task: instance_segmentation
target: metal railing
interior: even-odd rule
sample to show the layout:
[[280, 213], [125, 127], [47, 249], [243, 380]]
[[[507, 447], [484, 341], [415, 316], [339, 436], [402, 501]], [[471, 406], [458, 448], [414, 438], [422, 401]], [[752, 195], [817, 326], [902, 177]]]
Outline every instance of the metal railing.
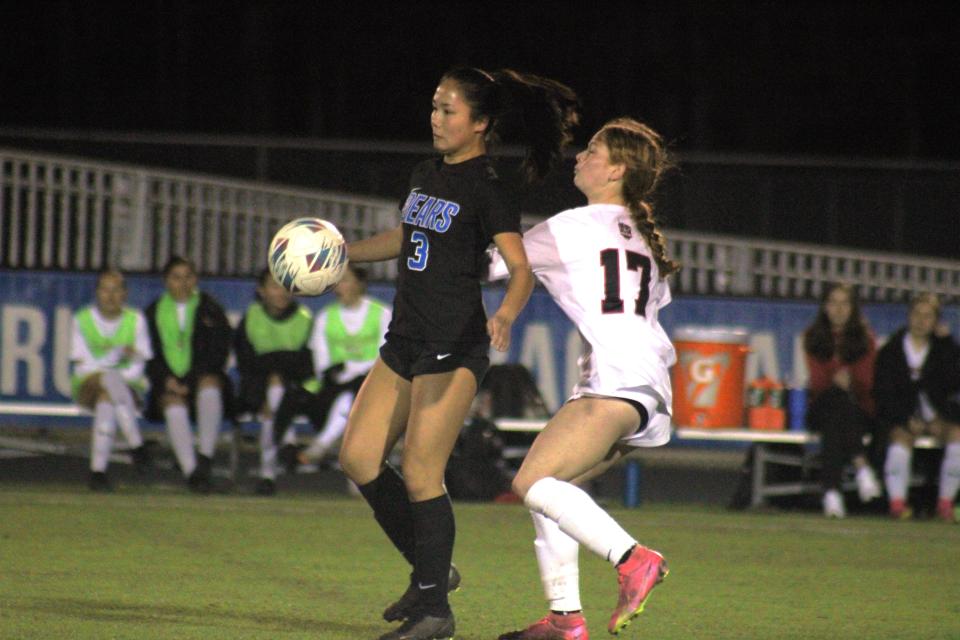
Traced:
[[[149, 170], [133, 166], [89, 161], [0, 149], [0, 267], [18, 268], [93, 270], [112, 265], [128, 271], [157, 272], [173, 254], [191, 258], [203, 274], [247, 276], [256, 274], [266, 263], [267, 248], [274, 232], [288, 220], [301, 216], [321, 217], [334, 223], [349, 241], [389, 226], [395, 219], [396, 203], [358, 196], [291, 188], [194, 174]], [[395, 275], [395, 264], [384, 263], [373, 266], [372, 277], [389, 278]]]
[[668, 252], [684, 266], [674, 281], [674, 290], [683, 293], [753, 296], [784, 298], [819, 298], [828, 283], [843, 282], [856, 287], [861, 300], [883, 302], [904, 301], [920, 291], [938, 294], [944, 302], [960, 302], [960, 262], [803, 244], [748, 240], [677, 231], [668, 231]]
[[[266, 251], [273, 233], [286, 221], [297, 216], [317, 216], [333, 222], [350, 240], [368, 236], [397, 223], [395, 201], [330, 192], [273, 186], [260, 183], [32, 153], [0, 148], [0, 268], [95, 270], [111, 264], [127, 271], [157, 272], [172, 254], [192, 258], [202, 273], [226, 276], [251, 276], [266, 264]], [[902, 301], [917, 290], [937, 293], [947, 302], [960, 301], [960, 262], [811, 245], [751, 240], [667, 229], [668, 251], [685, 266], [673, 282], [678, 293], [801, 298], [818, 297], [828, 282], [841, 281], [855, 285], [866, 301]], [[372, 278], [389, 279], [396, 275], [393, 261], [372, 265]]]

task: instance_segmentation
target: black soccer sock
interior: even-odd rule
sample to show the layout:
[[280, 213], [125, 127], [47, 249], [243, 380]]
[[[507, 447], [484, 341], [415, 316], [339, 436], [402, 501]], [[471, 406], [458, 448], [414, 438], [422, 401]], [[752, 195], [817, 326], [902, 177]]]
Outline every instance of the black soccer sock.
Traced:
[[411, 506], [404, 483], [400, 475], [391, 465], [387, 464], [381, 474], [374, 481], [357, 487], [373, 510], [375, 519], [391, 541], [409, 563], [414, 566], [415, 558], [414, 527]]
[[414, 526], [416, 545], [414, 575], [419, 591], [421, 608], [429, 615], [441, 617], [448, 615], [450, 611], [447, 597], [449, 573], [455, 537], [455, 522], [451, 503], [448, 495], [444, 494], [436, 498], [411, 504]]

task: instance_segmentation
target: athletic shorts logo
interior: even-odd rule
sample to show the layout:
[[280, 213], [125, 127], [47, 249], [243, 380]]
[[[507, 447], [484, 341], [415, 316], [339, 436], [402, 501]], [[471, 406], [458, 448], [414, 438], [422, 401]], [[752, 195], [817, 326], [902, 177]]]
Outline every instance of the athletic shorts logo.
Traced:
[[427, 585], [418, 582], [418, 588], [421, 590], [427, 590], [433, 588], [437, 586], [436, 583], [431, 584]]
[[451, 353], [447, 353], [445, 354], [438, 354], [436, 357], [437, 360], [442, 360], [452, 355]]

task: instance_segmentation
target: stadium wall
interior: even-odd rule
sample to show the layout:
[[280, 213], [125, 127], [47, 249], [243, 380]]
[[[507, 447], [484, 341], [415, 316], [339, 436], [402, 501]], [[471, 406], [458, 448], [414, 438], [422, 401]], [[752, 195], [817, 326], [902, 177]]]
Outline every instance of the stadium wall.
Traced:
[[[69, 332], [72, 312], [93, 300], [94, 273], [65, 273], [0, 269], [0, 403], [48, 403], [69, 405]], [[751, 334], [751, 350], [745, 373], [748, 381], [762, 375], [802, 385], [808, 376], [801, 355], [800, 334], [816, 312], [815, 302], [697, 296], [679, 296], [659, 316], [669, 334], [680, 325], [744, 326]], [[507, 354], [494, 354], [494, 362], [521, 362], [534, 372], [549, 408], [556, 409], [576, 380], [579, 340], [577, 332], [543, 289], [539, 287], [515, 326], [512, 346]], [[227, 278], [204, 278], [200, 285], [223, 303], [235, 323], [253, 299], [254, 284], [251, 279]], [[906, 304], [885, 303], [864, 305], [865, 314], [881, 339], [905, 323]], [[164, 291], [158, 276], [128, 276], [129, 304], [143, 308]], [[944, 315], [955, 336], [960, 334], [960, 308], [948, 307]], [[389, 302], [393, 296], [393, 286], [374, 282], [369, 293]], [[488, 309], [495, 308], [504, 292], [499, 286], [484, 290]], [[316, 311], [334, 300], [332, 294], [303, 300]], [[8, 422], [16, 417], [0, 413], [0, 419]]]

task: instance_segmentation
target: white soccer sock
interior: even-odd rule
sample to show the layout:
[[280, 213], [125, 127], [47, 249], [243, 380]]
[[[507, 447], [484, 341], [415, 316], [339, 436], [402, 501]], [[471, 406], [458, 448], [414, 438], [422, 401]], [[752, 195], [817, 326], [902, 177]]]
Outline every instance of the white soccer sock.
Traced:
[[116, 420], [130, 447], [135, 448], [142, 446], [143, 440], [137, 423], [135, 402], [130, 389], [117, 372], [112, 370], [101, 373], [101, 383], [111, 400], [115, 408]]
[[190, 428], [187, 408], [183, 405], [171, 405], [164, 409], [164, 415], [169, 438], [180, 468], [185, 476], [189, 476], [196, 467], [196, 457], [194, 449], [193, 438]]
[[223, 404], [221, 391], [219, 387], [204, 387], [197, 392], [197, 423], [199, 439], [198, 449], [201, 454], [212, 459], [214, 455], [216, 444], [223, 418]]
[[626, 552], [637, 543], [609, 514], [597, 505], [587, 493], [570, 483], [547, 477], [539, 480], [531, 486], [524, 500], [525, 505], [531, 510], [544, 515], [556, 522], [561, 530], [575, 540], [615, 566]]
[[284, 395], [284, 387], [279, 384], [272, 384], [267, 388], [266, 395], [266, 400], [268, 409], [271, 415], [275, 415]]
[[541, 580], [550, 610], [566, 612], [581, 610], [582, 606], [580, 601], [578, 556], [579, 544], [572, 538], [560, 530], [556, 522], [541, 514], [530, 511], [536, 532], [535, 549]]
[[260, 474], [261, 478], [275, 480], [276, 476], [277, 447], [274, 442], [273, 427], [273, 417], [261, 417], [260, 446], [261, 469]]
[[945, 448], [944, 456], [941, 468], [939, 498], [953, 501], [960, 486], [960, 442], [950, 442]]
[[92, 428], [91, 449], [91, 472], [105, 472], [108, 464], [116, 427], [114, 408], [111, 403], [103, 401], [95, 404]]
[[890, 500], [905, 500], [911, 472], [911, 464], [912, 450], [898, 443], [893, 443], [888, 446], [884, 470], [884, 477], [886, 489]]
[[322, 431], [318, 434], [308, 450], [308, 454], [312, 457], [319, 457], [332, 447], [342, 436], [346, 428], [350, 411], [355, 395], [351, 392], [345, 392], [337, 397], [331, 408], [326, 422]]

